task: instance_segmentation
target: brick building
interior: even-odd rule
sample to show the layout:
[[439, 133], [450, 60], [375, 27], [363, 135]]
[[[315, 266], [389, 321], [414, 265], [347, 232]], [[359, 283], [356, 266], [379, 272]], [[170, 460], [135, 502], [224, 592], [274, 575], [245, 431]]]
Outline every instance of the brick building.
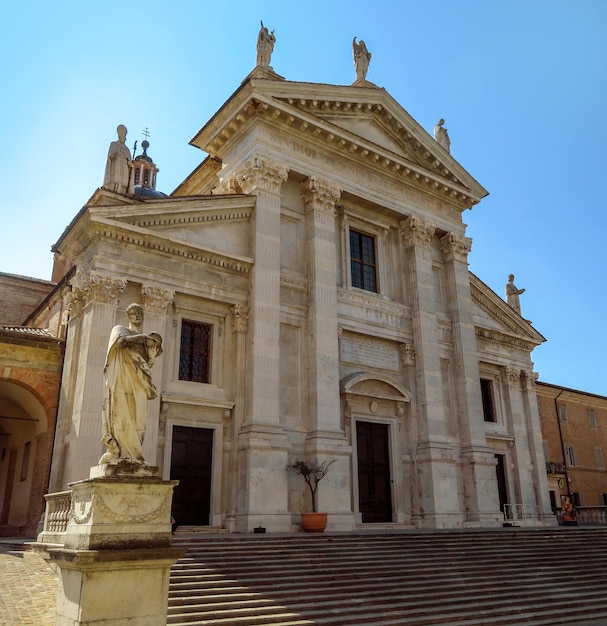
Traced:
[[573, 503], [578, 507], [607, 506], [607, 397], [538, 381], [536, 388], [542, 429], [550, 495], [553, 508], [560, 507], [562, 497], [570, 496]]

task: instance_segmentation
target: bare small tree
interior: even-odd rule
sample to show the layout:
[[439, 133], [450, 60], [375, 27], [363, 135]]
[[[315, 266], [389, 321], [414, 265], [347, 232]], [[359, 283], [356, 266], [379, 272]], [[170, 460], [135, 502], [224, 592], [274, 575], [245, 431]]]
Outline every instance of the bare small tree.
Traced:
[[287, 466], [287, 469], [293, 471], [297, 474], [303, 477], [310, 490], [312, 501], [312, 508], [313, 512], [317, 513], [317, 496], [318, 484], [326, 475], [332, 464], [337, 460], [333, 459], [320, 464], [307, 462], [302, 460], [296, 460]]

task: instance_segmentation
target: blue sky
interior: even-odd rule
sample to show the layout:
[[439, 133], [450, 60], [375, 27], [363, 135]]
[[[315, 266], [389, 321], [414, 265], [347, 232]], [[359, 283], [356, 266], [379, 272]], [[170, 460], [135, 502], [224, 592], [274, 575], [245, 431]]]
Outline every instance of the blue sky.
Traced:
[[607, 230], [604, 149], [607, 144], [605, 116], [607, 109], [607, 3], [603, 0], [441, 0], [377, 2], [209, 2], [189, 0], [91, 3], [60, 1], [11, 3], [4, 11], [0, 55], [3, 96], [0, 100], [0, 173], [2, 224], [0, 271], [49, 279], [52, 261], [50, 248], [102, 181], [107, 150], [119, 122], [127, 125], [129, 147], [149, 128], [150, 154], [159, 166], [158, 188], [170, 193], [205, 156], [187, 143], [254, 67], [259, 19], [275, 32], [277, 39], [272, 67], [288, 80], [345, 85], [354, 82], [351, 38], [364, 39], [373, 56], [367, 78], [388, 91], [429, 133], [440, 116], [445, 118], [453, 155], [491, 194], [463, 217], [473, 242], [469, 268], [502, 297], [509, 272], [515, 274], [517, 287], [525, 287], [521, 311], [548, 340], [532, 354], [540, 380], [607, 396], [604, 358], [607, 353], [604, 234]]

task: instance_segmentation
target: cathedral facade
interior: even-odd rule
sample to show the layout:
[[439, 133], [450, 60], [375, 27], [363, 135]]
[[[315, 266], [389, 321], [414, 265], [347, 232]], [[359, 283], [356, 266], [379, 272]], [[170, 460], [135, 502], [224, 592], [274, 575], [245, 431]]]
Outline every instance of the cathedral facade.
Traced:
[[388, 93], [359, 76], [351, 87], [286, 81], [267, 66], [258, 66], [190, 143], [209, 155], [170, 195], [132, 192], [107, 185], [97, 190], [55, 244], [57, 272], [64, 276], [53, 303], [38, 316], [61, 321], [65, 354], [49, 491], [59, 491], [86, 477], [104, 452], [101, 442], [104, 362], [111, 329], [126, 322], [126, 307], [133, 302], [143, 305], [145, 333], [160, 333], [164, 349], [152, 368], [158, 395], [150, 403], [143, 449], [147, 464], [160, 466], [164, 478], [178, 479], [172, 512], [179, 524], [219, 527], [238, 532], [297, 530], [310, 504], [303, 480], [286, 469], [295, 460], [334, 463], [319, 487], [319, 509], [329, 513], [329, 531], [360, 527], [445, 528], [502, 525], [505, 505], [523, 504], [551, 518], [531, 353], [544, 337], [468, 269], [469, 239], [461, 216], [488, 192], [450, 155], [449, 144], [429, 136]]

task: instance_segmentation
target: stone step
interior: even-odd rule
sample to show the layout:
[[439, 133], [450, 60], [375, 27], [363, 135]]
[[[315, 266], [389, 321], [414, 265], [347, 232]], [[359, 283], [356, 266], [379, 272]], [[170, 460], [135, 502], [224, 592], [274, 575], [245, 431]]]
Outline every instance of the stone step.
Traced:
[[598, 624], [607, 616], [607, 530], [595, 531], [586, 530], [565, 535], [560, 531], [524, 532], [385, 533], [328, 535], [311, 538], [305, 535], [238, 537], [232, 535], [187, 542], [188, 552], [172, 569], [167, 624], [302, 626], [312, 624], [347, 626], [369, 624], [421, 626], [529, 624], [535, 626], [566, 623], [575, 624], [584, 620]]

